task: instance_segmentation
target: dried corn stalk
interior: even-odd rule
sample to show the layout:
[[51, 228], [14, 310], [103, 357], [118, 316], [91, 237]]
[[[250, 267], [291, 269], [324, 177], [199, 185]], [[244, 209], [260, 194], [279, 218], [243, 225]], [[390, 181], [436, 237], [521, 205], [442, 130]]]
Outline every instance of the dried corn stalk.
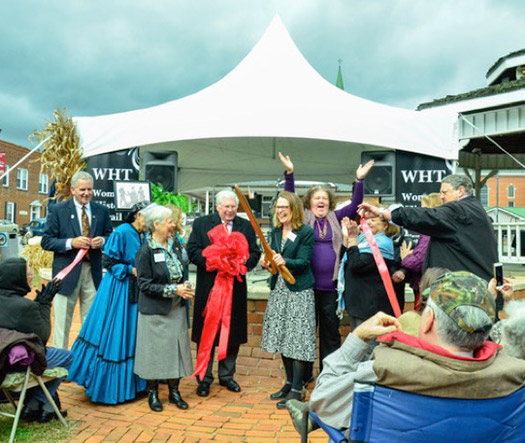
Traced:
[[41, 268], [51, 268], [53, 260], [53, 252], [43, 250], [40, 245], [31, 245], [27, 244], [29, 245], [25, 245], [21, 252], [21, 256], [25, 258], [31, 268], [35, 271], [37, 271]]
[[50, 137], [43, 145], [40, 159], [41, 165], [41, 171], [47, 171], [52, 179], [56, 179], [56, 191], [54, 199], [65, 199], [71, 196], [70, 191], [71, 179], [75, 173], [85, 168], [85, 162], [82, 157], [83, 153], [79, 145], [79, 137], [76, 130], [76, 127], [71, 118], [66, 115], [66, 109], [61, 110], [57, 108], [54, 112], [54, 121], [48, 123], [44, 129], [35, 131], [31, 134], [30, 139], [40, 142]]

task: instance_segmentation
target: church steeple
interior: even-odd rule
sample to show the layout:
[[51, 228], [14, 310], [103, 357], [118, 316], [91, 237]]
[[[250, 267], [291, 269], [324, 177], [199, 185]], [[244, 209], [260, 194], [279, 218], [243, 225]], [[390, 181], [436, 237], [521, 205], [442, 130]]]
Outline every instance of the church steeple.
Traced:
[[336, 86], [341, 89], [344, 90], [344, 84], [342, 74], [342, 69], [341, 67], [342, 59], [339, 59], [338, 62], [339, 64], [337, 78], [336, 82]]

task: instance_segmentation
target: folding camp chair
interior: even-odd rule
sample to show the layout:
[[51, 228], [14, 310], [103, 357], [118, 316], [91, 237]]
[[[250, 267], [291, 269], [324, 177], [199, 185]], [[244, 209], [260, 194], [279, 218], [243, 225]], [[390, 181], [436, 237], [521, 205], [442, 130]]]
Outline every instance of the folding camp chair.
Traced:
[[[6, 412], [0, 411], [0, 414], [6, 416], [14, 418], [10, 436], [9, 443], [13, 443], [26, 395], [27, 389], [37, 386], [41, 388], [52, 407], [58, 418], [66, 428], [67, 424], [55, 402], [44, 383], [51, 380], [67, 376], [67, 370], [63, 368], [55, 368], [44, 371], [43, 376], [38, 376], [32, 373], [29, 365], [25, 372], [14, 372], [8, 373], [1, 385], [0, 388], [15, 410], [14, 414]], [[10, 392], [20, 392], [18, 404], [16, 404]]]
[[356, 384], [355, 386], [351, 424], [346, 434], [323, 423], [315, 413], [310, 412], [310, 418], [315, 420], [334, 442], [386, 442], [390, 443], [401, 442], [405, 443], [418, 442], [523, 442], [525, 437], [525, 387], [505, 397], [490, 399], [475, 400], [440, 398], [406, 392], [371, 384]]

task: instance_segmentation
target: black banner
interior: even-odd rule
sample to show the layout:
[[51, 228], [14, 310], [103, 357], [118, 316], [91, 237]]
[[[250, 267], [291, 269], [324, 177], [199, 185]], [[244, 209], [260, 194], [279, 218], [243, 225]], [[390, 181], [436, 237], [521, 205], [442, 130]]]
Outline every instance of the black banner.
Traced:
[[137, 181], [139, 177], [139, 148], [128, 149], [90, 157], [87, 160], [87, 170], [94, 178], [93, 189], [93, 201], [104, 205], [108, 207], [112, 221], [117, 223], [122, 221], [122, 213], [116, 210], [114, 195], [114, 181]]
[[401, 151], [396, 151], [396, 202], [408, 206], [420, 206], [420, 202], [422, 195], [440, 191], [440, 185], [443, 178], [452, 173], [452, 164], [444, 159]]

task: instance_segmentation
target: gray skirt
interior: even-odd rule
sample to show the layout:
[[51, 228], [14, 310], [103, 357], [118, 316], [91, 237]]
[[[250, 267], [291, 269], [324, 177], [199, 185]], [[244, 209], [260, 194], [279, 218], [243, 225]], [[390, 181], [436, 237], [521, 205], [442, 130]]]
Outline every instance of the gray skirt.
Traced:
[[264, 352], [280, 353], [286, 357], [298, 360], [314, 362], [317, 356], [316, 343], [315, 301], [313, 288], [295, 292], [289, 290], [281, 276], [279, 275], [275, 288], [270, 294], [264, 318], [261, 348]]
[[186, 309], [179, 298], [173, 298], [172, 309], [168, 315], [144, 315], [139, 312], [138, 316], [136, 349], [134, 371], [138, 376], [146, 380], [169, 379], [180, 378], [192, 374], [193, 371], [189, 336], [186, 317]]

